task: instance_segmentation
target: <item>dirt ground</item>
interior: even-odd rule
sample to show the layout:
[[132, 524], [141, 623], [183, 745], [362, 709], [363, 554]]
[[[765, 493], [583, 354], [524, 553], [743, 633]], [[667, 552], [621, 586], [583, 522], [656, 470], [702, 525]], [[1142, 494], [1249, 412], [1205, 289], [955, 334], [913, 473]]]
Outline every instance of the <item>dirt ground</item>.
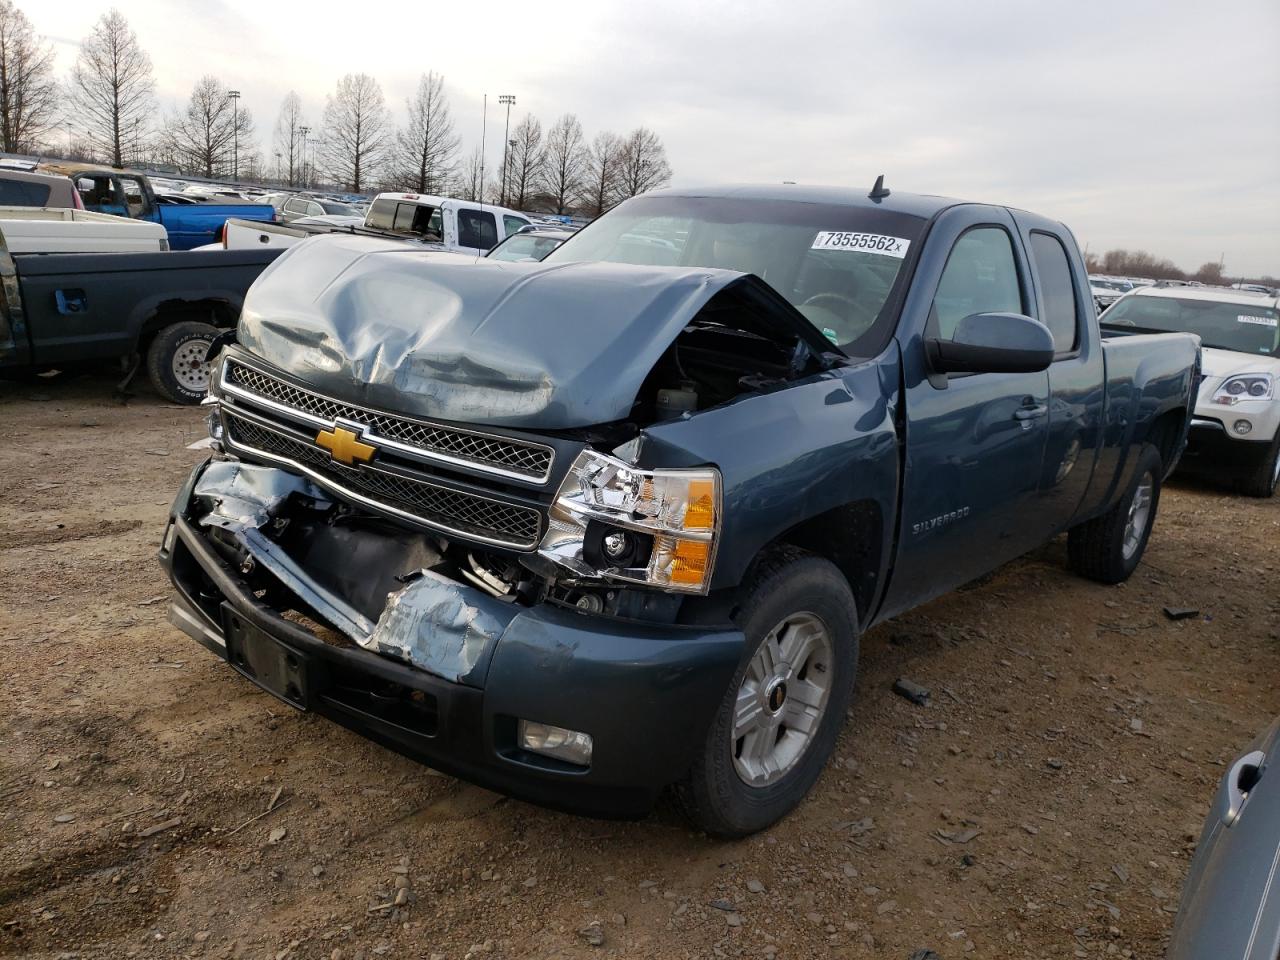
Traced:
[[[168, 504], [198, 454], [184, 448], [203, 435], [202, 413], [143, 394], [124, 405], [110, 399], [109, 377], [0, 388], [0, 956], [332, 958], [907, 957], [927, 947], [942, 957], [1160, 957], [1193, 845], [1224, 766], [1280, 711], [1280, 500], [1258, 502], [1180, 480], [1166, 488], [1146, 561], [1127, 585], [1104, 588], [1068, 574], [1061, 540], [969, 587], [873, 631], [865, 638], [857, 695], [833, 762], [802, 809], [763, 835], [729, 844], [696, 835], [668, 808], [637, 824], [596, 821], [547, 812], [436, 774], [261, 693], [165, 621], [168, 586], [153, 558]], [[895, 677], [909, 677], [934, 691], [926, 708], [891, 693]], [[1173, 623], [1163, 607], [1198, 607], [1198, 616]]]

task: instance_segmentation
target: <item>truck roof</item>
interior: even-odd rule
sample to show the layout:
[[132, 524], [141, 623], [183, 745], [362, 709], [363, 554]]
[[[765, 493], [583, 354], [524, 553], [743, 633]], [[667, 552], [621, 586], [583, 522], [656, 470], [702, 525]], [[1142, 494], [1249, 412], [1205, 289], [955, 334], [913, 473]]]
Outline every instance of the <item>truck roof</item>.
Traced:
[[713, 197], [767, 200], [786, 200], [803, 203], [855, 206], [889, 210], [917, 217], [929, 218], [941, 211], [964, 201], [938, 196], [910, 193], [892, 190], [888, 196], [878, 201], [868, 198], [869, 188], [774, 183], [770, 184], [743, 184], [703, 187], [669, 188], [648, 193], [643, 196], [696, 197]]
[[73, 177], [77, 174], [89, 172], [119, 174], [129, 174], [143, 176], [148, 175], [140, 171], [124, 167], [113, 167], [108, 164], [87, 162], [81, 162], [60, 161], [58, 162], [43, 162], [39, 165], [38, 170], [60, 174]]

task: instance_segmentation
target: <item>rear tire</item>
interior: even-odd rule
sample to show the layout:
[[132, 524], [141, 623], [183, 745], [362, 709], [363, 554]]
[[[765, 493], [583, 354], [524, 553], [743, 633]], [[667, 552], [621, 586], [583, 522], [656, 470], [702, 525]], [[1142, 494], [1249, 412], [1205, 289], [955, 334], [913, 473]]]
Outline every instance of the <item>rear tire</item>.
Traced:
[[1270, 447], [1267, 454], [1253, 472], [1238, 481], [1239, 490], [1249, 496], [1268, 499], [1274, 495], [1280, 482], [1280, 428]]
[[1068, 557], [1070, 567], [1081, 576], [1106, 584], [1115, 584], [1126, 580], [1138, 566], [1146, 547], [1156, 516], [1164, 471], [1160, 454], [1154, 446], [1145, 445], [1139, 454], [1135, 475], [1126, 494], [1106, 514], [1072, 528], [1068, 535]]
[[793, 548], [783, 548], [764, 560], [742, 592], [746, 599], [735, 618], [746, 637], [747, 656], [731, 681], [686, 781], [676, 786], [677, 799], [692, 822], [711, 835], [729, 838], [746, 836], [775, 823], [799, 804], [819, 777], [832, 751], [853, 694], [858, 654], [858, 633], [855, 601], [845, 577], [831, 562]]
[[157, 392], [173, 403], [191, 405], [200, 403], [208, 390], [208, 365], [204, 359], [211, 344], [221, 331], [210, 324], [197, 321], [182, 321], [164, 328], [158, 332], [147, 350], [147, 369], [150, 380]]

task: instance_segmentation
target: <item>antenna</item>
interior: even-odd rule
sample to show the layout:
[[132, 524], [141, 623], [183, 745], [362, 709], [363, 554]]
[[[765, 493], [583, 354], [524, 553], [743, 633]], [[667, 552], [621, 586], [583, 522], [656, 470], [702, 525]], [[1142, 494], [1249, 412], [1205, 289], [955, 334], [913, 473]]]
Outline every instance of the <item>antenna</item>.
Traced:
[[[482, 111], [482, 137], [480, 161], [480, 178], [478, 200], [482, 213], [484, 209], [484, 173], [485, 145], [487, 125], [487, 92], [484, 96]], [[481, 255], [479, 246], [477, 250], [476, 258], [477, 262]]]
[[884, 175], [880, 174], [877, 178], [873, 187], [868, 195], [869, 199], [878, 202], [884, 198], [889, 196], [891, 191], [884, 186]]

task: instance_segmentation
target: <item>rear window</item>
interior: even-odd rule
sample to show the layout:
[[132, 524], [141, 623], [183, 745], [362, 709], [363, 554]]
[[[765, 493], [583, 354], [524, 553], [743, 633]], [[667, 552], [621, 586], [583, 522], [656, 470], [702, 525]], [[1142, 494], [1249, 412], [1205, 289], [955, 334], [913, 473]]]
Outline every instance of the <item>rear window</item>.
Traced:
[[464, 209], [457, 212], [459, 237], [458, 242], [460, 246], [488, 250], [497, 243], [497, 230], [495, 217], [490, 213]]
[[0, 179], [0, 205], [14, 206], [42, 207], [47, 205], [51, 190], [49, 186], [28, 181]]

